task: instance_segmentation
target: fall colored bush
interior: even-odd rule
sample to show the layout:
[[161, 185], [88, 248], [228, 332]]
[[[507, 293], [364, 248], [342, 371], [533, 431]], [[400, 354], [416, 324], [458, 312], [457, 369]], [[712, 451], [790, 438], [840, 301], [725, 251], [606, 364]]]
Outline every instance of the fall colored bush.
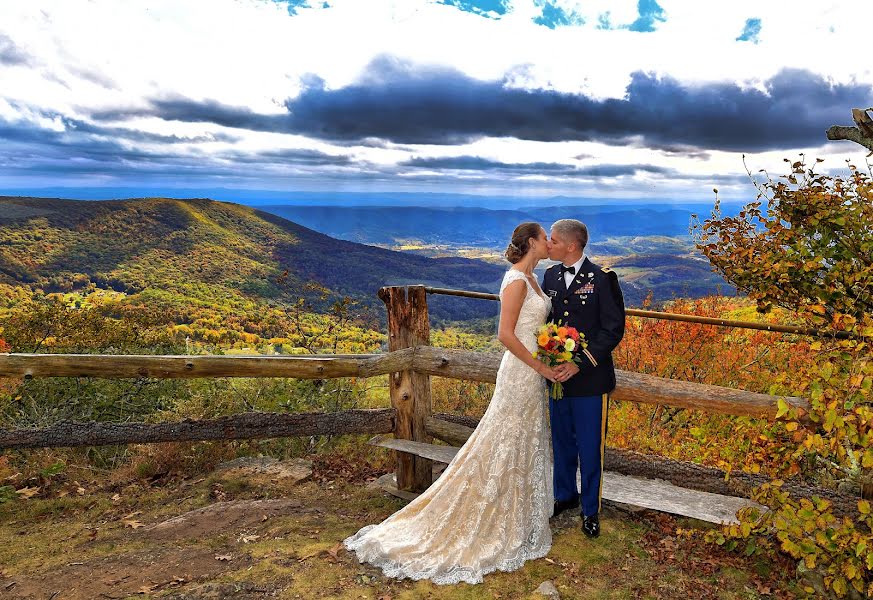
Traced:
[[820, 338], [808, 346], [815, 359], [778, 375], [775, 383], [789, 393], [810, 399], [809, 413], [780, 404], [780, 426], [792, 434], [775, 448], [794, 471], [821, 484], [859, 495], [858, 514], [853, 518], [836, 519], [823, 499], [798, 500], [781, 491], [778, 480], [760, 490], [758, 498], [772, 510], [762, 515], [747, 510], [740, 525], [716, 536], [717, 542], [742, 540], [747, 553], [774, 546], [802, 561], [803, 567], [820, 571], [825, 588], [840, 596], [851, 593], [873, 595], [873, 546], [869, 501], [873, 494], [873, 362], [869, 345], [873, 336], [873, 185], [869, 177], [850, 164], [848, 177], [820, 175], [802, 160], [792, 163], [789, 175], [757, 183], [758, 197], [736, 216], [721, 216], [718, 201], [711, 217], [695, 226], [698, 246], [724, 278], [753, 299], [762, 314], [782, 306], [810, 326], [843, 333], [844, 338]]
[[[776, 383], [782, 374], [794, 372], [815, 361], [808, 338], [756, 330], [736, 329], [695, 323], [628, 317], [625, 337], [613, 354], [618, 368], [668, 378], [770, 394], [785, 392], [784, 387]], [[730, 416], [663, 406], [654, 406], [631, 402], [612, 402], [610, 411], [609, 443], [615, 446], [713, 466], [729, 471], [736, 469], [785, 476], [799, 473], [796, 465], [785, 463], [780, 449], [791, 435], [781, 423], [776, 427], [767, 419]], [[677, 299], [658, 308], [664, 312], [749, 321], [786, 322], [786, 314], [756, 315], [753, 303], [743, 298], [714, 296], [697, 299]]]

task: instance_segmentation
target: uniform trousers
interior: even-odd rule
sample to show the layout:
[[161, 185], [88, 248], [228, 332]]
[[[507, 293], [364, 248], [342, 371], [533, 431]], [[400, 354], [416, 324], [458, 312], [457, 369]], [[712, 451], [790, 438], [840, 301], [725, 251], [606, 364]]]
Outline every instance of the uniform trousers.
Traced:
[[[586, 517], [598, 514], [601, 507], [603, 462], [608, 410], [608, 393], [596, 396], [565, 396], [559, 400], [550, 399], [549, 404], [553, 446], [554, 470], [554, 493], [556, 501], [580, 500], [582, 512]], [[581, 495], [577, 488], [577, 467], [581, 476]]]

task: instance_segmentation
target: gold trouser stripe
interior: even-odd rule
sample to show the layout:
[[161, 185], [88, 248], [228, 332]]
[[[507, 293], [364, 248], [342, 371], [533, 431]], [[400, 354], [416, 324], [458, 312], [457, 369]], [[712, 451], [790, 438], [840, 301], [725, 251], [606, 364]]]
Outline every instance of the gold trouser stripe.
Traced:
[[600, 458], [601, 473], [598, 494], [598, 513], [601, 509], [602, 505], [602, 495], [603, 475], [604, 459], [605, 443], [608, 403], [608, 394], [602, 394], [602, 408], [601, 431]]

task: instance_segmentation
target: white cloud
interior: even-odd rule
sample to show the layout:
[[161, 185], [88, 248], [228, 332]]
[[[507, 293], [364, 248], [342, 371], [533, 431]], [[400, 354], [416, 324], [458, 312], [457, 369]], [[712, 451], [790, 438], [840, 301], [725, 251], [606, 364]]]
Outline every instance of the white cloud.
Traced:
[[[755, 87], [785, 67], [806, 68], [840, 82], [873, 82], [873, 72], [866, 54], [866, 1], [797, 4], [781, 1], [741, 0], [708, 4], [687, 0], [660, 0], [667, 19], [652, 33], [597, 29], [600, 16], [607, 13], [614, 27], [630, 25], [637, 16], [637, 0], [558, 1], [558, 6], [582, 15], [586, 24], [549, 29], [532, 22], [542, 11], [534, 0], [515, 0], [506, 16], [492, 20], [429, 0], [333, 0], [328, 8], [301, 8], [292, 16], [283, 4], [261, 0], [161, 1], [119, 2], [115, 0], [7, 0], [0, 4], [0, 32], [31, 58], [30, 64], [0, 65], [0, 118], [27, 121], [40, 128], [57, 130], [63, 126], [58, 115], [83, 119], [94, 110], [143, 106], [154, 97], [212, 100], [262, 113], [284, 113], [283, 101], [299, 93], [302, 78], [313, 73], [334, 90], [359, 80], [374, 57], [392, 55], [422, 65], [445, 65], [481, 80], [498, 80], [513, 72], [512, 85], [605, 97], [623, 97], [632, 72], [643, 71], [670, 76], [689, 84], [728, 80]], [[707, 159], [587, 142], [545, 143], [491, 138], [463, 146], [363, 147], [344, 148], [296, 136], [230, 130], [214, 125], [143, 119], [124, 123], [154, 133], [184, 136], [229, 133], [241, 138], [235, 145], [221, 140], [196, 146], [208, 158], [231, 149], [250, 153], [270, 148], [304, 148], [335, 154], [349, 153], [367, 168], [391, 165], [414, 156], [427, 157], [473, 155], [505, 162], [533, 162], [653, 164], [697, 176], [743, 173], [738, 153], [712, 152]], [[747, 18], [761, 18], [759, 44], [736, 42]], [[653, 175], [639, 175], [621, 182], [629, 190], [651, 190]], [[784, 153], [762, 153], [754, 157], [774, 169]], [[621, 193], [615, 181], [604, 180], [593, 187]], [[193, 147], [180, 144], [171, 151], [188, 152]], [[679, 193], [692, 182], [675, 181]], [[829, 147], [820, 151], [840, 155], [843, 151]], [[582, 154], [595, 157], [586, 162], [573, 159]], [[547, 190], [548, 181], [534, 183]]]

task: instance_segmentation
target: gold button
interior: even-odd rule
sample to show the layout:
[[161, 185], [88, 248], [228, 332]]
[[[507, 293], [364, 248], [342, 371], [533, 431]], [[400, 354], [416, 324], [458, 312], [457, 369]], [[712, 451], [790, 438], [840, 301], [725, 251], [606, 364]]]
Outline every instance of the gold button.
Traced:
[[568, 300], [566, 299], [562, 302], [564, 302], [564, 304], [568, 304]]
[[564, 313], [564, 316], [568, 316], [569, 314], [566, 310]]

